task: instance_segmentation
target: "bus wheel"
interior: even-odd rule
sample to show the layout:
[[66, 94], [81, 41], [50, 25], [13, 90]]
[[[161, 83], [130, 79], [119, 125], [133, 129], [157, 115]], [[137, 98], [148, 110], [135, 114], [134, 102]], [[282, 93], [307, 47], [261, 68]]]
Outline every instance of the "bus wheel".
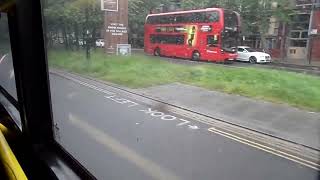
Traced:
[[198, 51], [194, 51], [192, 54], [192, 60], [197, 61], [201, 60], [200, 59], [200, 53]]
[[154, 51], [154, 56], [160, 56], [160, 48], [156, 48]]

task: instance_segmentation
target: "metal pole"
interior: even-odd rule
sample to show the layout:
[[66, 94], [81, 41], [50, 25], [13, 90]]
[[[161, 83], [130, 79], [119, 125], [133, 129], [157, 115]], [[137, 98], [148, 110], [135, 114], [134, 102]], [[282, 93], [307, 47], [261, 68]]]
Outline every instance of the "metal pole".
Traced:
[[313, 0], [312, 3], [310, 18], [309, 24], [308, 37], [309, 38], [307, 47], [308, 51], [308, 52], [307, 56], [309, 65], [311, 64], [312, 58], [312, 51], [313, 41], [313, 37], [311, 33], [313, 24], [314, 14], [315, 4], [315, 0]]
[[85, 38], [86, 46], [85, 44], [86, 48], [86, 58], [89, 62], [90, 58], [90, 43], [92, 43], [88, 41], [90, 41], [89, 36], [89, 27], [88, 23], [89, 15], [88, 3], [85, 9], [85, 19], [86, 27], [85, 25], [86, 29], [86, 40]]

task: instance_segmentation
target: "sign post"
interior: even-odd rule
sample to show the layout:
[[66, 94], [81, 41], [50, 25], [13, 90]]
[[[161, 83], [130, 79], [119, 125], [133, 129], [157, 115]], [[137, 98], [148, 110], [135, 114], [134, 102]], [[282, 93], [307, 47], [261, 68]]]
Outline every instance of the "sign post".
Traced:
[[104, 29], [105, 51], [108, 54], [116, 54], [117, 52], [117, 45], [120, 44], [128, 44], [128, 0], [101, 0], [101, 8], [104, 12], [105, 10]]

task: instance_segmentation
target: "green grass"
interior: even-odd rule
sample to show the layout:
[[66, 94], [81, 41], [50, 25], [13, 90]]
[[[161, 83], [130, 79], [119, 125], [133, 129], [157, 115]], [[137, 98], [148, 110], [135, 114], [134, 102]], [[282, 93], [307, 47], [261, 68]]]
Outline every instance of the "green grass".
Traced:
[[74, 72], [91, 76], [96, 78], [132, 88], [142, 88], [170, 83], [177, 82], [198, 86], [211, 90], [216, 90], [229, 93], [280, 103], [284, 103], [301, 108], [316, 111], [320, 111], [320, 78], [313, 76], [284, 71], [254, 68], [230, 68], [212, 64], [204, 65], [193, 65], [195, 66], [174, 64], [148, 56], [140, 55], [133, 55], [129, 57], [125, 57], [107, 56], [99, 51], [93, 52], [89, 63], [85, 58], [85, 53], [81, 51], [70, 52], [62, 51], [49, 51], [49, 63], [52, 67], [65, 69]]

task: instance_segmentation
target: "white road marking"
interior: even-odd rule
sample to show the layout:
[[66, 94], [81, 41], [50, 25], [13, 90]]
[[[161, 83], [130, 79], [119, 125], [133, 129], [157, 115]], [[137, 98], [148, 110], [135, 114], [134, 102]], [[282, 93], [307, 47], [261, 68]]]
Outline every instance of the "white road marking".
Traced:
[[111, 92], [95, 86], [79, 80], [68, 76], [67, 79], [69, 79], [78, 83], [82, 85], [98, 91], [109, 95], [113, 95], [116, 93]]
[[88, 123], [78, 118], [71, 114], [69, 114], [69, 122], [75, 126], [79, 128], [84, 132], [92, 139], [114, 153], [118, 156], [137, 166], [139, 168], [153, 179], [160, 180], [168, 179], [173, 180], [180, 180], [180, 178], [168, 170], [164, 168], [152, 161], [140, 155], [136, 152], [112, 137], [105, 132], [92, 126]]
[[8, 54], [5, 54], [5, 55], [1, 57], [0, 62], [1, 64], [2, 62]]
[[[103, 96], [107, 99], [109, 99], [119, 104], [131, 104], [127, 106], [129, 107], [132, 107], [140, 105], [140, 104], [130, 100], [120, 97], [117, 96], [117, 93], [111, 92], [95, 86], [79, 80], [68, 76], [67, 78], [78, 83], [82, 85], [98, 91], [104, 93], [108, 95], [109, 96]], [[147, 114], [149, 114], [154, 117], [160, 117], [161, 120], [166, 121], [174, 121], [178, 120], [178, 118], [172, 115], [169, 115], [164, 113], [157, 110], [153, 110], [150, 108], [146, 109], [148, 110], [138, 110]], [[179, 119], [180, 121], [184, 121], [176, 126], [181, 126], [189, 123], [191, 122], [183, 119]], [[192, 129], [200, 129], [196, 126], [193, 126], [189, 125], [189, 128]]]
[[131, 107], [139, 105], [139, 104], [130, 100], [123, 98], [117, 97], [116, 95], [113, 95], [109, 96], [104, 96], [104, 97], [113, 101], [120, 104], [132, 104], [127, 107]]
[[188, 125], [189, 128], [195, 130], [199, 129], [199, 127], [195, 125], [191, 126], [193, 125]]
[[176, 125], [177, 126], [181, 126], [189, 123], [191, 122], [183, 119], [179, 119], [180, 121], [184, 121], [183, 122]]
[[209, 128], [208, 131], [215, 133], [228, 138], [255, 148], [261, 150], [278, 156], [292, 161], [303, 165], [316, 170], [320, 170], [319, 165], [319, 164], [306, 160], [290, 154], [284, 152], [267, 146], [251, 141], [247, 139], [242, 138], [226, 132], [219, 130], [213, 127], [211, 128]]
[[178, 118], [176, 117], [175, 116], [166, 114], [157, 110], [153, 110], [150, 108], [146, 109], [148, 110], [138, 110], [140, 111], [150, 115], [150, 116], [155, 117], [160, 117], [161, 120], [166, 121], [174, 121]]
[[[225, 137], [239, 142], [250, 146], [278, 156], [298, 163], [311, 168], [313, 169], [320, 170], [319, 165], [319, 164], [309, 161], [303, 159], [286, 153], [279, 150], [274, 149], [270, 147], [259, 144], [243, 138], [235, 136], [226, 132], [223, 132], [212, 127], [207, 130]], [[104, 93], [109, 95], [113, 95], [117, 94], [97, 87], [73, 78], [67, 77], [70, 79], [80, 84], [96, 90]], [[181, 126], [189, 123], [191, 122], [183, 119], [179, 119], [179, 120], [184, 122], [177, 124], [177, 126]], [[151, 108], [147, 109], [149, 110], [139, 110], [139, 111], [147, 113], [149, 113], [153, 112]], [[196, 128], [198, 126], [195, 126], [187, 125], [192, 128]], [[140, 105], [137, 103], [133, 102], [131, 102], [135, 104], [132, 106]], [[0, 63], [4, 58], [6, 55], [5, 56], [1, 58]], [[201, 122], [209, 125], [210, 124], [200, 121]], [[313, 113], [315, 112], [311, 112], [309, 113]]]
[[178, 119], [174, 116], [170, 115], [165, 115], [160, 118], [163, 119], [161, 120], [170, 121]]

